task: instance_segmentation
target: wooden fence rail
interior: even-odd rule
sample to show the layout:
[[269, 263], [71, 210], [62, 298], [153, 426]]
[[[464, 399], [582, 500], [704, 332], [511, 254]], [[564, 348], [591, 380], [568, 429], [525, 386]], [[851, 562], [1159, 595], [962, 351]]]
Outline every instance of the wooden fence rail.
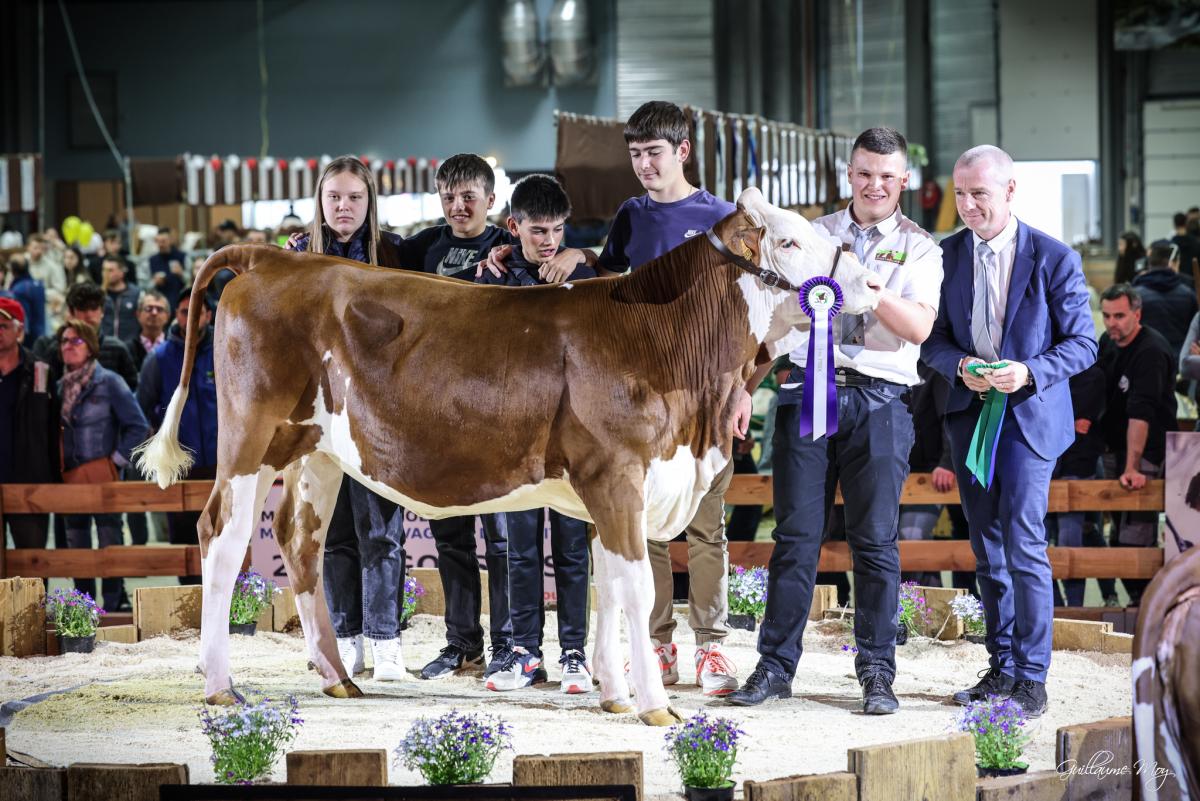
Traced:
[[[157, 511], [201, 511], [211, 491], [212, 481], [185, 481], [164, 490], [150, 483], [120, 482], [89, 485], [0, 484], [0, 522], [5, 514], [44, 513], [77, 513]], [[0, 539], [0, 576], [53, 577], [181, 576], [199, 574], [201, 561], [198, 546], [113, 546], [95, 550], [20, 549], [7, 552]], [[1152, 511], [1164, 508], [1163, 480], [1150, 481], [1143, 490], [1132, 492], [1124, 489], [1114, 480], [1051, 481], [1049, 511]], [[1108, 577], [1151, 578], [1163, 562], [1160, 548], [1049, 548], [1049, 554], [1056, 578]], [[901, 568], [912, 571], [973, 570], [976, 562], [966, 541], [908, 541], [900, 543]], [[734, 505], [754, 505], [771, 503], [771, 476], [739, 475], [734, 477], [725, 501]], [[906, 483], [901, 504], [959, 504], [957, 491], [942, 493], [933, 488], [929, 474], [912, 474]], [[729, 545], [731, 564], [766, 565], [773, 545], [769, 542], [736, 542]], [[852, 569], [849, 549], [842, 541], [823, 545], [819, 570], [840, 571]], [[674, 569], [686, 571], [687, 547], [683, 542], [671, 544]]]

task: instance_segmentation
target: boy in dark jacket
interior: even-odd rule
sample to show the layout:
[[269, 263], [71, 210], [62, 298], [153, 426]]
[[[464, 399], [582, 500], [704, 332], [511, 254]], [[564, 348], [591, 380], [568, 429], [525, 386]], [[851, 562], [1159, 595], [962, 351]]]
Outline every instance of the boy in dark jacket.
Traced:
[[[500, 691], [517, 689], [548, 680], [542, 653], [544, 619], [543, 586], [544, 544], [544, 509], [507, 513], [509, 601], [514, 646], [509, 656], [487, 680], [487, 688]], [[549, 509], [552, 554], [557, 598], [562, 673], [561, 690], [565, 693], [586, 693], [592, 690], [592, 675], [584, 654], [587, 624], [589, 583], [587, 523]], [[478, 282], [511, 286], [535, 286], [545, 283], [538, 271], [560, 252], [565, 222], [570, 213], [570, 203], [560, 184], [550, 175], [536, 174], [527, 176], [514, 186], [507, 227], [515, 242], [506, 274], [497, 277], [486, 270]], [[567, 281], [595, 278], [595, 270], [581, 262], [576, 266]]]
[[1190, 321], [1198, 310], [1196, 295], [1191, 283], [1180, 274], [1180, 258], [1178, 248], [1165, 240], [1158, 240], [1151, 245], [1147, 255], [1147, 269], [1133, 279], [1132, 284], [1142, 297], [1142, 324], [1155, 330], [1165, 338], [1176, 361], [1179, 359]]

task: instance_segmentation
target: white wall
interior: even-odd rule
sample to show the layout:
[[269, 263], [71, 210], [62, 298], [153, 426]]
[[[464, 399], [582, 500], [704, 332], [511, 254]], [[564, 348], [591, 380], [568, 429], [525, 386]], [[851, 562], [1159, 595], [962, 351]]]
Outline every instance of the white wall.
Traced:
[[1004, 0], [998, 4], [999, 51], [1000, 145], [1016, 160], [1099, 160], [1099, 82], [1096, 10], [1093, 0]]

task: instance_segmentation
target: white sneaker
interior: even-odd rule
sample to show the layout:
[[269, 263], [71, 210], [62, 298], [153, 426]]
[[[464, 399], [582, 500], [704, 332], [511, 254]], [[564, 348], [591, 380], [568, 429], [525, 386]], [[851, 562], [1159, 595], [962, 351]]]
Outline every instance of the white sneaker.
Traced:
[[405, 669], [401, 647], [401, 638], [397, 637], [389, 640], [370, 640], [372, 648], [374, 667], [373, 678], [377, 680], [400, 681], [410, 678]]
[[348, 638], [337, 638], [337, 648], [342, 663], [350, 677], [362, 672], [364, 668], [364, 649], [363, 638], [361, 634]]
[[662, 644], [652, 639], [652, 643], [659, 662], [663, 686], [677, 684], [679, 680], [677, 646], [673, 643]]
[[737, 689], [736, 669], [732, 662], [722, 653], [720, 643], [714, 641], [697, 648], [695, 653], [696, 673], [696, 683], [701, 689], [703, 695], [710, 696], [721, 696], [726, 695]]
[[577, 649], [571, 649], [563, 652], [559, 662], [562, 667], [561, 692], [568, 694], [578, 694], [591, 692], [593, 687], [592, 675], [584, 653]]

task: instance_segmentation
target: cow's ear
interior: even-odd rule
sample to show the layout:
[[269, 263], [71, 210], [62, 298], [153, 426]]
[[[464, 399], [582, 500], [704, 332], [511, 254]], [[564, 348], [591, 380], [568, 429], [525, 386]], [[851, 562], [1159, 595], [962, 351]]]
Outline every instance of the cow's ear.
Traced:
[[766, 231], [765, 226], [756, 228], [742, 228], [735, 233], [732, 245], [733, 252], [756, 264], [760, 263], [762, 243], [765, 237]]

